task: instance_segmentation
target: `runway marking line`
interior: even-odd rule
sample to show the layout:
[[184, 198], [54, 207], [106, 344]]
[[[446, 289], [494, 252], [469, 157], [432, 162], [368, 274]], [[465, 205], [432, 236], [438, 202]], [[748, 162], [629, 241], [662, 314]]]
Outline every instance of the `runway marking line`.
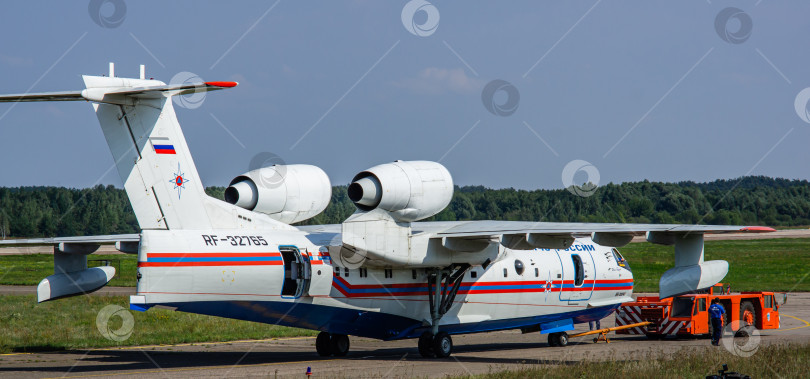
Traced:
[[781, 314], [781, 316], [786, 316], [797, 320], [804, 323], [806, 325], [791, 328], [787, 329], [778, 329], [775, 331], [786, 331], [804, 328], [810, 326], [810, 322], [807, 321], [794, 316], [785, 314]]

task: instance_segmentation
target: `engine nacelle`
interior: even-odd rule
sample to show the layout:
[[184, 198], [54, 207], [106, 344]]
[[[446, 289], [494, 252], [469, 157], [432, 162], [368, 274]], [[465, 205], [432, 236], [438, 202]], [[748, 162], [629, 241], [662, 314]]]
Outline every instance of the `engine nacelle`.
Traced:
[[230, 203], [249, 210], [265, 214], [276, 220], [289, 224], [305, 220], [314, 217], [324, 210], [330, 201], [331, 197], [331, 184], [329, 178], [323, 170], [315, 166], [307, 165], [275, 165], [254, 170], [239, 176], [232, 180], [229, 187], [225, 191], [225, 200]]
[[356, 175], [348, 188], [348, 196], [360, 210], [369, 211], [377, 208], [388, 211], [398, 221], [407, 222], [420, 220], [434, 215], [440, 212], [450, 203], [453, 193], [453, 182], [449, 171], [439, 163], [427, 161], [396, 161], [391, 163], [375, 166]]

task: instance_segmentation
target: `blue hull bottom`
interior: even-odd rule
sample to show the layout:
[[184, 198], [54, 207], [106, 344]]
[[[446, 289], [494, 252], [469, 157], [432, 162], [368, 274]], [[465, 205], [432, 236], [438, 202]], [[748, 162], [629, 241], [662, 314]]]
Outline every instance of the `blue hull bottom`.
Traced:
[[[386, 340], [393, 340], [419, 337], [425, 331], [430, 330], [429, 326], [424, 326], [421, 321], [405, 317], [385, 313], [361, 311], [336, 307], [299, 303], [277, 302], [211, 301], [209, 302], [188, 302], [159, 304], [171, 307], [176, 307], [178, 311], [294, 327]], [[614, 305], [556, 314], [509, 319], [485, 321], [476, 323], [442, 325], [439, 329], [451, 334], [463, 334], [523, 328], [563, 320], [572, 319], [574, 324], [597, 320], [608, 316], [618, 308], [619, 304]]]

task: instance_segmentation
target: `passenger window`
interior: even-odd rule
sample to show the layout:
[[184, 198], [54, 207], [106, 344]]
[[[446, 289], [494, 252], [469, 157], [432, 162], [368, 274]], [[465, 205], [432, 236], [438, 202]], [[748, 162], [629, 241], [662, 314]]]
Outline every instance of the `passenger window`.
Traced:
[[572, 258], [574, 266], [575, 276], [575, 286], [581, 286], [584, 282], [584, 269], [581, 257], [576, 254], [572, 254]]
[[470, 277], [473, 278], [477, 278], [477, 271], [471, 271], [470, 273]]
[[348, 268], [344, 268], [344, 277], [349, 277], [349, 270]]
[[393, 273], [392, 269], [385, 269], [384, 275], [385, 273], [385, 278], [391, 278], [393, 277]]
[[539, 277], [539, 269], [537, 268], [534, 269], [535, 275], [535, 277]]
[[417, 279], [417, 272], [416, 270], [412, 270], [412, 277], [413, 279]]
[[508, 274], [508, 272], [506, 268], [503, 269], [503, 274], [504, 278], [506, 278]]
[[340, 267], [335, 266], [334, 269], [334, 273], [336, 277], [340, 277]]

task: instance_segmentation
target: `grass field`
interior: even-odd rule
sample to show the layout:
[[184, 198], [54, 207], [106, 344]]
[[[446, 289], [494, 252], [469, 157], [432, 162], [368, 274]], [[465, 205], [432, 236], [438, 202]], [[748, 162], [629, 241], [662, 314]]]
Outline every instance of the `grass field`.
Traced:
[[[731, 284], [734, 291], [761, 290], [810, 292], [810, 278], [801, 279], [810, 272], [810, 239], [795, 239], [741, 240], [723, 241], [707, 241], [705, 245], [705, 260], [721, 259], [730, 262], [730, 272], [723, 282]], [[628, 260], [633, 270], [636, 292], [657, 292], [659, 278], [668, 269], [674, 266], [673, 247], [648, 243], [633, 243], [619, 249]], [[10, 255], [0, 256], [0, 285], [37, 285], [40, 280], [53, 273], [53, 256], [49, 254], [33, 254], [29, 255]], [[137, 257], [133, 255], [118, 254], [116, 255], [90, 255], [88, 259], [113, 260], [120, 260], [120, 273], [111, 281], [110, 286], [135, 286]]]
[[806, 378], [808, 365], [810, 358], [810, 344], [787, 344], [762, 346], [753, 356], [744, 358], [733, 355], [721, 348], [685, 349], [673, 355], [670, 360], [652, 356], [623, 357], [619, 359], [612, 357], [603, 362], [584, 362], [569, 364], [553, 364], [537, 366], [523, 370], [494, 372], [486, 375], [464, 376], [458, 378], [481, 379], [548, 378], [596, 378], [609, 377], [626, 379], [645, 378], [703, 378], [709, 375], [715, 375], [725, 362], [730, 370], [748, 375], [754, 378]]
[[[26, 254], [24, 255], [0, 255], [0, 285], [36, 285], [44, 278], [54, 273], [53, 254]], [[102, 264], [93, 260], [109, 260], [116, 268], [116, 277], [107, 285], [112, 286], [129, 286], [134, 287], [136, 283], [137, 256], [133, 254], [123, 254], [105, 255], [93, 254], [88, 256], [88, 266], [96, 266]]]
[[[97, 328], [96, 319], [100, 309], [112, 303], [128, 309], [128, 296], [80, 296], [38, 304], [34, 295], [0, 295], [0, 353], [35, 351], [47, 351], [117, 346], [185, 343], [190, 342], [223, 341], [298, 336], [314, 336], [316, 332], [300, 329], [177, 312], [161, 309], [151, 309], [146, 312], [129, 311], [134, 317], [134, 326], [129, 338], [121, 342], [106, 339]], [[110, 330], [117, 330], [122, 326], [123, 320], [114, 315], [110, 320]]]
[[[810, 238], [797, 239], [737, 240], [721, 241], [706, 241], [705, 246], [705, 260], [725, 260], [729, 262], [729, 273], [722, 282], [731, 284], [732, 291], [788, 291], [805, 292], [810, 291], [810, 277], [806, 277], [810, 272]], [[657, 292], [659, 278], [663, 273], [674, 265], [673, 248], [649, 243], [634, 243], [619, 249], [632, 268], [635, 281], [634, 292]]]

